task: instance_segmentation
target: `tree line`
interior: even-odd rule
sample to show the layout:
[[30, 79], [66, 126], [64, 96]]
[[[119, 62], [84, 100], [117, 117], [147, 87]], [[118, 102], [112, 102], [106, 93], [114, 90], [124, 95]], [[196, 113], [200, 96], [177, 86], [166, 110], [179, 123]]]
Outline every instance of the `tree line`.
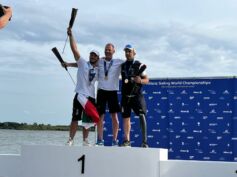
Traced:
[[6, 129], [23, 130], [50, 130], [65, 131], [69, 131], [69, 126], [63, 125], [58, 125], [42, 124], [35, 123], [31, 124], [24, 123], [12, 122], [0, 122], [0, 129]]

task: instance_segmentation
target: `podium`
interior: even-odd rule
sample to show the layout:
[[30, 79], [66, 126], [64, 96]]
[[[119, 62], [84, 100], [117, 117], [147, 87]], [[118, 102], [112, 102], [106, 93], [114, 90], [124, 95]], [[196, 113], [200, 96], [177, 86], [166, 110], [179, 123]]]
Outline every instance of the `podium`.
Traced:
[[4, 168], [9, 170], [14, 169], [16, 174], [9, 173], [1, 174], [3, 169], [0, 168], [0, 177], [83, 177], [133, 177], [159, 177], [159, 172], [158, 168], [161, 158], [167, 159], [167, 150], [164, 149], [150, 148], [106, 147], [94, 147], [72, 146], [73, 147], [65, 146], [30, 146], [22, 146], [21, 156], [18, 157], [16, 167], [13, 167], [14, 163], [9, 162], [9, 168]]
[[0, 155], [0, 177], [183, 177], [187, 176], [194, 177], [208, 177], [212, 176], [217, 177], [233, 177], [237, 176], [237, 163], [235, 162], [196, 161], [186, 160], [167, 160], [167, 149], [149, 148], [144, 148], [108, 147], [88, 147], [76, 146], [72, 147], [66, 146], [26, 146], [22, 146], [22, 151], [20, 155]]

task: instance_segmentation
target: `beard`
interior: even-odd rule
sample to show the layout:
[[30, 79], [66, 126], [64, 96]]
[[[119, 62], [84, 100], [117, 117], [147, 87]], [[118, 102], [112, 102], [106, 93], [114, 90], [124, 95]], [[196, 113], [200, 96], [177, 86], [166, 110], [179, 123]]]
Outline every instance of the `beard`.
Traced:
[[97, 63], [98, 60], [92, 61], [90, 59], [90, 64], [92, 65]]

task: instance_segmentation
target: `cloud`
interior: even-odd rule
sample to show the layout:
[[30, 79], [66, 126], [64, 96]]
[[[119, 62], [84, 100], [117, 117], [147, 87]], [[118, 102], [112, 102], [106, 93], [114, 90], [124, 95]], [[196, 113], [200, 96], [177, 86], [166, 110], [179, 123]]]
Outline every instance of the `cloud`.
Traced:
[[[25, 118], [29, 111], [24, 112], [21, 110], [30, 110], [28, 120], [34, 119], [48, 121], [54, 121], [52, 117], [59, 117], [63, 121], [71, 115], [71, 100], [74, 85], [51, 51], [52, 47], [57, 47], [61, 52], [66, 38], [66, 30], [70, 17], [72, 7], [80, 8], [74, 25], [73, 31], [83, 58], [87, 58], [89, 53], [93, 49], [98, 49], [103, 54], [105, 43], [112, 42], [116, 47], [115, 57], [124, 58], [123, 46], [129, 43], [135, 46], [137, 53], [136, 57], [148, 66], [147, 71], [149, 77], [188, 77], [211, 76], [230, 76], [237, 75], [236, 65], [237, 51], [237, 29], [235, 8], [236, 4], [234, 0], [223, 0], [217, 3], [212, 0], [202, 1], [195, 1], [195, 11], [192, 4], [186, 0], [180, 2], [168, 1], [125, 1], [125, 0], [113, 2], [106, 0], [101, 0], [99, 4], [93, 4], [93, 1], [80, 1], [76, 0], [68, 1], [60, 0], [56, 2], [50, 1], [29, 0], [19, 1], [10, 0], [9, 4], [13, 6], [14, 12], [12, 20], [6, 28], [0, 31], [0, 80], [3, 86], [0, 87], [2, 100], [0, 104], [4, 111], [0, 116], [5, 118], [14, 117], [8, 107], [13, 106], [16, 113]], [[67, 61], [74, 61], [68, 42], [63, 57]], [[75, 79], [76, 70], [69, 69]], [[16, 100], [17, 105], [13, 105], [9, 100]], [[54, 105], [55, 101], [60, 104]], [[43, 110], [38, 110], [39, 106]]]
[[[237, 47], [236, 43], [237, 35], [232, 35], [237, 26], [231, 25], [226, 26], [216, 25], [190, 25], [179, 23], [156, 23], [152, 24], [138, 21], [121, 20], [119, 23], [115, 21], [107, 24], [98, 23], [92, 19], [89, 21], [81, 20], [81, 27], [79, 32], [75, 29], [80, 24], [75, 24], [74, 34], [78, 42], [79, 49], [81, 50], [84, 57], [87, 58], [89, 51], [94, 48], [103, 53], [103, 48], [106, 43], [111, 42], [115, 44], [117, 52], [115, 57], [124, 58], [123, 48], [125, 44], [130, 43], [134, 45], [137, 49], [137, 57], [150, 66], [157, 66], [148, 68], [150, 75], [157, 77], [179, 77], [196, 76], [235, 75], [236, 62], [235, 62]], [[62, 50], [65, 38], [65, 29], [62, 33], [64, 38], [55, 38], [55, 34], [51, 28], [44, 29], [48, 32], [44, 40], [30, 39], [28, 34], [28, 40], [17, 38], [3, 42], [2, 54], [8, 61], [8, 65], [0, 69], [11, 70], [13, 67], [15, 71], [18, 70], [33, 72], [39, 72], [43, 71], [49, 74], [55, 67], [56, 61], [51, 60], [52, 57], [51, 48], [55, 46]], [[71, 51], [68, 43], [64, 57], [72, 59]], [[43, 36], [45, 33], [39, 33]], [[51, 39], [48, 42], [47, 38]], [[11, 50], [15, 48], [16, 50]]]

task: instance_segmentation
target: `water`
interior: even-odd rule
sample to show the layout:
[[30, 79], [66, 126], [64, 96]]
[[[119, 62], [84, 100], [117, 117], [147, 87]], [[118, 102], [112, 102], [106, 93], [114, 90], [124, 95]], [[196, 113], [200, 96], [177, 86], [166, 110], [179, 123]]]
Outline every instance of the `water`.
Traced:
[[[8, 130], [0, 129], [0, 154], [20, 154], [21, 152], [21, 145], [65, 145], [66, 141], [68, 140], [69, 132], [65, 131], [39, 131], [19, 130]], [[78, 131], [74, 139], [75, 141], [74, 145], [79, 147], [82, 143], [82, 132]], [[92, 143], [96, 142], [95, 141], [95, 134], [94, 132], [90, 132], [89, 137], [89, 141]]]

